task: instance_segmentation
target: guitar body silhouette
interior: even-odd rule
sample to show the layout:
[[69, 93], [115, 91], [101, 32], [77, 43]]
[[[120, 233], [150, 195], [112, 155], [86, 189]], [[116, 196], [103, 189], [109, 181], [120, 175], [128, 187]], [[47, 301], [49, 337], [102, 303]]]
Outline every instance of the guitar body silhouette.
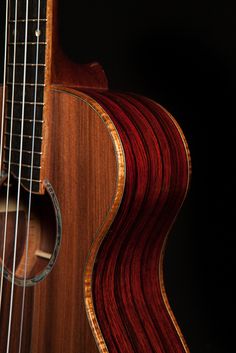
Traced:
[[[48, 0], [45, 6], [47, 21], [45, 65], [42, 100], [42, 122], [37, 118], [34, 122], [43, 124], [42, 128], [34, 129], [35, 142], [33, 150], [27, 139], [34, 140], [26, 115], [22, 114], [24, 124], [22, 137], [16, 130], [17, 117], [16, 100], [8, 107], [12, 90], [21, 95], [21, 112], [28, 107], [31, 92], [25, 91], [26, 100], [14, 83], [9, 86], [5, 97], [4, 141], [2, 155], [0, 202], [0, 259], [4, 274], [3, 278], [0, 319], [0, 352], [49, 353], [141, 353], [146, 352], [165, 353], [188, 352], [187, 346], [168, 303], [163, 280], [163, 258], [167, 236], [187, 193], [190, 175], [190, 159], [187, 144], [180, 128], [174, 119], [162, 106], [147, 98], [132, 94], [113, 93], [108, 90], [106, 77], [101, 67], [96, 63], [81, 66], [71, 62], [63, 55], [58, 41], [56, 3]], [[27, 154], [32, 157], [31, 174], [27, 170]], [[12, 127], [6, 119], [11, 114]], [[22, 141], [22, 146], [16, 139], [17, 135]], [[26, 80], [20, 86], [27, 87]], [[37, 145], [37, 138], [42, 142]]]

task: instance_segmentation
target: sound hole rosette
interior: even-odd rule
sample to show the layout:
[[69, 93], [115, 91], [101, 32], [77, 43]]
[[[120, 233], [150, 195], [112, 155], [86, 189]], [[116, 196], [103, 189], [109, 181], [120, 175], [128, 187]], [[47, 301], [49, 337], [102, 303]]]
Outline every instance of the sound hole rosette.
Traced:
[[[53, 213], [54, 217], [54, 226], [53, 224], [54, 232], [54, 237], [53, 246], [51, 246], [50, 257], [47, 261], [47, 264], [44, 266], [41, 265], [42, 269], [33, 275], [29, 276], [25, 279], [21, 276], [15, 275], [14, 278], [14, 282], [17, 286], [28, 287], [36, 285], [39, 282], [45, 279], [52, 270], [56, 262], [59, 253], [62, 237], [62, 219], [60, 210], [59, 203], [54, 190], [52, 186], [49, 181], [45, 179], [43, 183], [45, 189], [45, 193], [50, 201], [53, 211], [51, 209], [51, 214]], [[3, 275], [5, 279], [12, 283], [13, 279], [12, 273], [5, 265], [3, 269], [0, 262], [0, 276], [3, 270]], [[2, 253], [0, 253], [0, 259], [2, 263], [2, 254]]]

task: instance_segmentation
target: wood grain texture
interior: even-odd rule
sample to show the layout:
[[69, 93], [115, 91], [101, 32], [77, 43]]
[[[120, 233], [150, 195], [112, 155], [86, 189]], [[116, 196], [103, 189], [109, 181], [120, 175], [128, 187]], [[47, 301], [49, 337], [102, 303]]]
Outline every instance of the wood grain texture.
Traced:
[[[167, 234], [183, 202], [189, 185], [190, 167], [189, 152], [183, 134], [175, 121], [166, 110], [149, 99], [129, 94], [117, 94], [106, 91], [91, 91], [81, 92], [77, 89], [55, 86], [48, 91], [48, 102], [47, 113], [49, 117], [46, 131], [45, 166], [46, 176], [54, 187], [61, 209], [63, 226], [62, 243], [58, 260], [50, 276], [33, 288], [27, 288], [26, 312], [27, 316], [26, 327], [31, 327], [23, 337], [24, 353], [63, 352], [95, 353], [99, 351], [103, 353], [187, 353], [188, 348], [172, 312], [165, 294], [162, 265]], [[17, 308], [14, 313], [14, 330], [16, 339], [12, 341], [12, 352], [17, 353], [19, 312]], [[20, 288], [15, 291], [15, 307], [20, 306], [22, 295]], [[8, 298], [9, 284], [5, 283], [4, 295]], [[3, 319], [0, 324], [5, 338], [6, 330]], [[6, 300], [4, 307], [6, 319], [9, 305]], [[4, 353], [5, 345], [4, 339], [0, 351]]]
[[[105, 111], [95, 102], [90, 102], [84, 94], [66, 92], [65, 90], [51, 90], [50, 101], [51, 124], [47, 133], [49, 142], [47, 152], [48, 173], [47, 177], [53, 186], [60, 205], [63, 229], [61, 246], [59, 256], [53, 270], [47, 278], [32, 288], [27, 288], [27, 297], [25, 311], [25, 315], [30, 321], [25, 323], [31, 328], [26, 330], [23, 339], [24, 353], [66, 352], [75, 353], [96, 353], [98, 350], [88, 321], [84, 303], [84, 292], [83, 281], [86, 262], [90, 251], [97, 251], [98, 244], [102, 239], [114, 218], [122, 196], [124, 184], [124, 155], [119, 136], [111, 120]], [[22, 298], [22, 288], [16, 288], [14, 299], [16, 310], [14, 310], [13, 330], [15, 338], [12, 342], [11, 353], [18, 353], [20, 311]], [[5, 353], [7, 321], [9, 309], [9, 284], [5, 282], [4, 293], [4, 311], [0, 325], [1, 339], [0, 352]]]
[[[9, 351], [14, 353], [19, 351], [20, 333], [21, 317], [21, 313], [23, 293], [23, 287], [14, 286], [14, 299], [13, 303], [12, 318], [13, 324], [11, 328], [11, 338], [10, 342]], [[9, 315], [11, 288], [10, 282], [4, 281], [3, 293], [3, 297], [2, 308], [0, 318], [0, 353], [6, 353], [7, 344], [8, 330]], [[22, 352], [30, 352], [32, 328], [32, 323], [33, 313], [32, 309], [34, 305], [34, 288], [29, 288], [31, 289], [27, 289], [25, 297], [26, 305], [24, 324], [23, 328], [22, 343]]]
[[39, 193], [43, 194], [45, 191], [43, 184], [43, 180], [47, 178], [50, 173], [49, 169], [47, 169], [48, 164], [48, 160], [47, 156], [50, 143], [48, 139], [51, 120], [50, 101], [52, 84], [62, 86], [66, 88], [67, 86], [85, 88], [91, 88], [101, 90], [108, 88], [108, 80], [102, 67], [99, 63], [95, 62], [87, 64], [79, 64], [71, 60], [62, 49], [60, 39], [60, 32], [58, 18], [58, 1], [54, 0], [47, 0], [47, 7], [46, 11], [47, 15], [46, 45], [45, 60], [46, 65], [45, 70], [45, 79], [43, 116], [42, 133], [42, 153], [40, 167], [40, 181]]
[[47, 27], [47, 37], [48, 47], [46, 55], [47, 55], [47, 78], [49, 84], [58, 84], [66, 86], [71, 86], [83, 88], [106, 89], [108, 88], [108, 83], [107, 78], [103, 69], [99, 63], [95, 62], [87, 64], [79, 64], [71, 60], [65, 53], [62, 48], [60, 40], [59, 16], [59, 6], [58, 1], [52, 0], [48, 0], [47, 13], [48, 22]]
[[101, 347], [101, 352], [120, 353], [163, 352], [167, 353], [188, 352], [187, 346], [170, 308], [164, 289], [162, 263], [166, 236], [184, 200], [189, 184], [190, 164], [188, 148], [182, 133], [174, 119], [159, 105], [145, 98], [106, 92], [100, 93], [89, 92], [107, 111], [112, 118], [121, 137], [125, 152], [126, 160], [126, 177], [125, 192], [118, 214], [99, 251], [93, 275], [93, 298], [97, 317], [108, 348]]

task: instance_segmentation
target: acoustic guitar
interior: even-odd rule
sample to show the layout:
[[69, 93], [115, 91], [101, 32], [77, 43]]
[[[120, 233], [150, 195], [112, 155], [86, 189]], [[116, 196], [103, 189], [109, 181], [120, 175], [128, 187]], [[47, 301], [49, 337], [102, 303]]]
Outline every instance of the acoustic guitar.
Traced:
[[0, 205], [0, 353], [179, 353], [188, 352], [188, 348], [168, 303], [163, 281], [163, 258], [167, 236], [187, 193], [190, 175], [190, 160], [188, 148], [183, 133], [175, 120], [162, 106], [147, 98], [133, 94], [116, 93], [109, 91], [106, 76], [100, 65], [96, 63], [80, 65], [70, 61], [61, 49], [58, 30], [57, 0], [6, 0], [5, 50], [2, 54], [4, 63], [3, 82], [1, 90]]

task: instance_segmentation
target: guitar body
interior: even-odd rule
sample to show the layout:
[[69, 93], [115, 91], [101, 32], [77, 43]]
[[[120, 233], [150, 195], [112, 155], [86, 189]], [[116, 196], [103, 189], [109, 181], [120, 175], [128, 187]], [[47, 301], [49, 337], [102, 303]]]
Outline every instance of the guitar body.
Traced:
[[[133, 95], [112, 93], [106, 90], [80, 90], [63, 86], [51, 86], [47, 113], [51, 118], [48, 127], [45, 166], [47, 177], [57, 198], [61, 216], [62, 230], [60, 249], [53, 268], [46, 278], [32, 286], [26, 288], [24, 322], [22, 340], [22, 352], [27, 353], [124, 353], [141, 353], [145, 352], [166, 353], [189, 352], [186, 344], [169, 306], [164, 288], [162, 267], [166, 237], [186, 195], [189, 183], [190, 163], [187, 145], [179, 126], [166, 110], [149, 99]], [[18, 352], [20, 331], [22, 296], [22, 286], [15, 286], [10, 353]], [[6, 352], [10, 293], [11, 283], [4, 278], [2, 310], [0, 320], [0, 353]]]
[[187, 353], [188, 349], [168, 302], [164, 287], [163, 272], [163, 258], [167, 236], [184, 200], [189, 186], [190, 170], [190, 159], [187, 145], [180, 127], [165, 109], [151, 100], [140, 96], [109, 92], [105, 72], [98, 63], [79, 65], [70, 61], [63, 52], [60, 45], [58, 31], [57, 0], [35, 1], [11, 0], [6, 36], [3, 89], [0, 94], [3, 98], [0, 171], [0, 353]]

